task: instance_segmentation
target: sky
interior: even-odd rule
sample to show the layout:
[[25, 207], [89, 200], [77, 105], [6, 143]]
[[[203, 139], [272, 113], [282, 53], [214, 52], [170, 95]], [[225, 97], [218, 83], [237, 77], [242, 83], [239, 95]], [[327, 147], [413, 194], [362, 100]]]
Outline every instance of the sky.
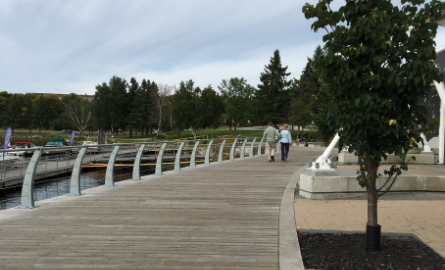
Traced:
[[[291, 77], [299, 78], [307, 62], [307, 58], [312, 56], [316, 46], [322, 45], [323, 32], [314, 33], [311, 29], [312, 20], [306, 20], [302, 11], [303, 3], [317, 4], [317, 0], [148, 0], [38, 0], [0, 0], [0, 90], [12, 93], [61, 93], [94, 94], [96, 85], [106, 82], [114, 75], [130, 80], [133, 76], [139, 81], [146, 78], [157, 83], [178, 86], [181, 81], [193, 80], [196, 86], [205, 87], [211, 84], [215, 91], [222, 80], [234, 77], [244, 77], [248, 83], [256, 87], [260, 82], [260, 76], [275, 50], [279, 49], [283, 66], [287, 66]], [[436, 40], [438, 49], [445, 47], [445, 27], [440, 27]], [[332, 8], [339, 6], [345, 2], [336, 0]]]

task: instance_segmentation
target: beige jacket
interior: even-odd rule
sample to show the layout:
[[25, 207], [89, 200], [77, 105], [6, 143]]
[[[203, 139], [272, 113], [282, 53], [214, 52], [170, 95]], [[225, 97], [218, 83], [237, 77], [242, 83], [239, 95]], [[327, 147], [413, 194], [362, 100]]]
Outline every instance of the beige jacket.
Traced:
[[276, 138], [281, 138], [281, 136], [277, 129], [273, 127], [269, 126], [264, 132], [263, 137], [263, 139], [265, 139], [267, 143], [272, 144], [276, 144], [277, 142], [275, 138], [276, 135], [278, 137]]

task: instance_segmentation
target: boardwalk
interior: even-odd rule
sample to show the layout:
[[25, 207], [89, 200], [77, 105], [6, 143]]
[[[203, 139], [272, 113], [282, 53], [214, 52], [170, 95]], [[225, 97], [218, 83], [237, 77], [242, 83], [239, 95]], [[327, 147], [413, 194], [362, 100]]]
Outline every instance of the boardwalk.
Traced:
[[[0, 269], [257, 269], [279, 269], [279, 223], [281, 199], [286, 186], [294, 173], [309, 160], [320, 154], [322, 150], [293, 148], [289, 162], [268, 163], [265, 156], [232, 161], [173, 172], [168, 172], [161, 176], [148, 176], [139, 181], [128, 181], [118, 182], [115, 188], [98, 187], [83, 191], [85, 195], [79, 197], [63, 196], [35, 203], [40, 207], [33, 209], [12, 209], [0, 211]], [[289, 206], [292, 213], [293, 196]], [[287, 236], [282, 231], [280, 237]]]

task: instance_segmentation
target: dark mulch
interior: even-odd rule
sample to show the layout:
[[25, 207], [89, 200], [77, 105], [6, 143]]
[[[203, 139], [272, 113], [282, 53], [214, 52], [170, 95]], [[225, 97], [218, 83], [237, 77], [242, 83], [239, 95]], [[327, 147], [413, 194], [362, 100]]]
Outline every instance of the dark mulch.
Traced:
[[345, 234], [323, 233], [306, 233], [298, 231], [298, 235], [304, 266], [308, 269], [382, 269], [445, 269], [445, 259], [440, 256], [429, 247], [420, 241], [414, 238], [405, 236], [381, 236], [381, 251], [377, 252], [365, 252], [365, 234]]

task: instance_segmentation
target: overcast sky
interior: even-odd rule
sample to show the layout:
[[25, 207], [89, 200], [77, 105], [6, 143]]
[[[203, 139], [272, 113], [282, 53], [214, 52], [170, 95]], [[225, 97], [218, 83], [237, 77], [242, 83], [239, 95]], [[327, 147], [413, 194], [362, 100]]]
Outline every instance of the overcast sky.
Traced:
[[[63, 93], [94, 94], [96, 85], [108, 81], [114, 74], [128, 80], [134, 76], [139, 82], [143, 78], [164, 84], [177, 85], [183, 80], [192, 79], [198, 86], [205, 87], [210, 84], [216, 89], [223, 79], [234, 77], [244, 77], [248, 83], [256, 87], [261, 73], [276, 49], [280, 50], [283, 65], [287, 65], [292, 77], [298, 78], [317, 45], [321, 45], [323, 32], [313, 33], [310, 28], [311, 21], [307, 21], [302, 13], [302, 7], [305, 2], [316, 4], [317, 0], [136, 0], [115, 0], [29, 0], [0, 0], [0, 90], [15, 93]], [[445, 47], [445, 28], [441, 27], [436, 41], [438, 49]], [[337, 6], [345, 2], [337, 0]]]

